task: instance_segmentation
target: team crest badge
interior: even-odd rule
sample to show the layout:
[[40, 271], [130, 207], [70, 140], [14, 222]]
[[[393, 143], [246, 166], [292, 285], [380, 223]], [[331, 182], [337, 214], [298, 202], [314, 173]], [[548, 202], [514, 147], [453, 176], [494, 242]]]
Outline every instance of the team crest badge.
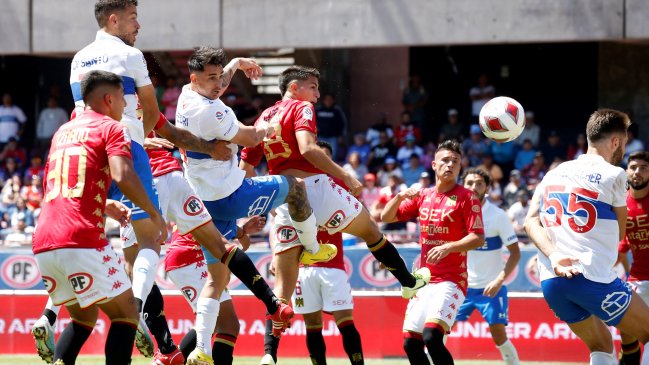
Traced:
[[453, 196], [448, 197], [446, 201], [446, 206], [456, 206], [457, 202], [457, 196], [455, 195], [451, 195]]

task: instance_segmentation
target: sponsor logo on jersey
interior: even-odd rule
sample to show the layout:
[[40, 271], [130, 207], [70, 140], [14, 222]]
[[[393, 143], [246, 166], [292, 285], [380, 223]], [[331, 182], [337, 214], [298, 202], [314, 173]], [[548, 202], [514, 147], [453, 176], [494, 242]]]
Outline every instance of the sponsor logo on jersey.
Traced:
[[190, 302], [194, 302], [197, 296], [197, 291], [194, 287], [188, 286], [186, 286], [182, 288], [181, 291], [186, 297]]
[[341, 226], [341, 224], [345, 221], [346, 217], [343, 211], [341, 210], [337, 210], [327, 221], [326, 225], [324, 226], [330, 229], [335, 229]]
[[47, 276], [43, 276], [42, 279], [44, 285], [48, 293], [53, 293], [56, 288], [57, 287], [56, 282], [53, 278]]
[[295, 228], [291, 226], [282, 226], [277, 229], [276, 233], [276, 237], [279, 242], [279, 243], [286, 244], [295, 242], [299, 239], [297, 232]]
[[217, 111], [215, 115], [217, 120], [221, 121], [224, 117], [224, 115], [221, 111]]
[[38, 284], [41, 279], [36, 261], [33, 256], [23, 255], [16, 255], [6, 259], [2, 265], [1, 272], [2, 278], [9, 287], [16, 289], [25, 289], [30, 288]]
[[198, 215], [203, 212], [204, 208], [203, 204], [201, 200], [194, 196], [190, 196], [185, 202], [183, 206], [183, 207], [185, 214], [186, 214], [190, 216], [194, 216]]
[[83, 272], [79, 272], [68, 276], [68, 280], [73, 290], [77, 294], [81, 294], [89, 290], [93, 283], [93, 278], [90, 274]]
[[457, 202], [457, 197], [456, 195], [452, 195], [447, 198], [445, 204], [447, 206], [456, 206]]

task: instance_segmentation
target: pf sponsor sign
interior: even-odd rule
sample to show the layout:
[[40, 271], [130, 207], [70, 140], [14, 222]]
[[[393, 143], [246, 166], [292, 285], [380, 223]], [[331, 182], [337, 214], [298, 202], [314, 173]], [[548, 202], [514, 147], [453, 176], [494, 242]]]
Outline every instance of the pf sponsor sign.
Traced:
[[10, 288], [17, 289], [29, 289], [41, 283], [41, 278], [35, 258], [30, 255], [13, 255], [4, 261], [0, 267], [2, 279]]

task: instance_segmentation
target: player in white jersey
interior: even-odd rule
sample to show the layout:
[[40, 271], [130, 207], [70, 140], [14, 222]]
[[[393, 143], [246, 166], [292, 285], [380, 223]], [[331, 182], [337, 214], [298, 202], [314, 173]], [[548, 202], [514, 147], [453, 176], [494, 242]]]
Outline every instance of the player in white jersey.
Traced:
[[587, 153], [572, 161], [565, 162], [548, 172], [536, 189], [525, 224], [526, 232], [539, 250], [539, 270], [544, 297], [558, 318], [566, 322], [575, 334], [585, 342], [590, 351], [590, 364], [613, 364], [618, 363], [613, 355], [613, 343], [607, 325], [612, 325], [637, 338], [642, 343], [649, 342], [649, 308], [635, 293], [616, 276], [613, 267], [617, 259], [617, 243], [624, 238], [627, 214], [626, 203], [626, 190], [627, 178], [624, 170], [616, 166], [622, 161], [627, 140], [626, 131], [631, 122], [625, 113], [609, 109], [595, 111], [590, 117], [586, 127], [588, 146]]
[[[505, 280], [514, 270], [520, 259], [520, 252], [517, 236], [504, 210], [489, 202], [486, 198], [487, 188], [490, 184], [490, 176], [486, 171], [476, 168], [471, 168], [464, 172], [461, 179], [465, 187], [475, 193], [481, 201], [485, 235], [485, 242], [483, 246], [467, 252], [468, 291], [464, 302], [459, 310], [456, 321], [466, 321], [474, 310], [478, 310], [489, 325], [492, 337], [504, 360], [507, 365], [514, 365], [520, 363], [516, 349], [507, 336], [505, 328], [508, 322], [508, 306], [507, 287], [503, 284]], [[505, 264], [501, 254], [503, 245], [509, 250], [509, 256]]]

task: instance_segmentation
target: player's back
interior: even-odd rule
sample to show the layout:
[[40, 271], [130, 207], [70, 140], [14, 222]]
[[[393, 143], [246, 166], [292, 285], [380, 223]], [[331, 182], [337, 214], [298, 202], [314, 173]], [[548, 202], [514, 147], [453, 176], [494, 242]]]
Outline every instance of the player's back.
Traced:
[[[565, 162], [547, 174], [537, 188], [540, 195], [540, 216], [542, 224], [546, 227], [550, 238], [561, 253], [578, 258], [583, 268], [583, 275], [590, 280], [606, 283], [610, 282], [616, 277], [612, 269], [617, 257], [617, 243], [619, 239], [619, 228], [617, 218], [613, 208], [626, 206], [626, 174], [622, 169], [606, 162], [601, 156], [593, 154], [584, 154], [576, 160]], [[555, 276], [547, 257], [539, 254], [539, 261], [542, 280]]]
[[124, 126], [109, 117], [90, 111], [85, 111], [59, 129], [53, 137], [45, 172], [45, 196], [34, 237], [33, 249], [35, 253], [58, 248], [99, 248], [105, 246], [107, 242], [104, 232], [104, 216], [106, 197], [111, 181], [108, 156], [121, 156], [130, 157], [130, 139], [124, 130]]

